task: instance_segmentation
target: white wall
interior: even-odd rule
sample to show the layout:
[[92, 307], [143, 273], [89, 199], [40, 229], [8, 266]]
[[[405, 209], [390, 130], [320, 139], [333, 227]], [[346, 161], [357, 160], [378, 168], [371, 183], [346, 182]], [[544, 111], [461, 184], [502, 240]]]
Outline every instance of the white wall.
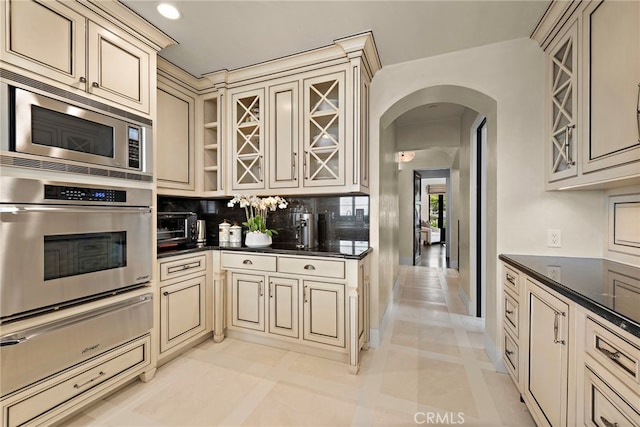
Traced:
[[[395, 148], [395, 139], [388, 138], [384, 131], [401, 114], [418, 105], [435, 102], [453, 102], [467, 106], [488, 117], [488, 170], [490, 231], [487, 236], [488, 258], [487, 272], [488, 276], [486, 328], [490, 354], [496, 361], [499, 357], [498, 347], [500, 303], [497, 284], [498, 253], [524, 253], [599, 257], [603, 251], [603, 234], [589, 229], [603, 230], [604, 212], [601, 192], [544, 192], [544, 121], [545, 101], [544, 55], [533, 40], [523, 38], [386, 67], [377, 73], [371, 85], [371, 152], [380, 154], [380, 158], [372, 157], [373, 165], [379, 167], [381, 181], [372, 182], [372, 207], [379, 200], [380, 217], [372, 220], [371, 244], [381, 247], [394, 227], [388, 220], [395, 213], [385, 211], [398, 206], [397, 186], [388, 182], [397, 166], [390, 163], [386, 154]], [[372, 279], [380, 295], [387, 293], [383, 289], [392, 289], [397, 275], [398, 251], [397, 246], [374, 259]], [[546, 228], [560, 228], [563, 234], [563, 248], [546, 248]], [[440, 87], [461, 89], [454, 100], [441, 99], [452, 91], [439, 91]], [[495, 100], [496, 115], [492, 116], [487, 102], [478, 93]], [[371, 302], [378, 307], [378, 314], [384, 313], [385, 303], [380, 300]], [[372, 328], [376, 328], [382, 318], [372, 318]], [[387, 271], [395, 271], [391, 278]]]
[[425, 122], [402, 126], [397, 126], [397, 145], [399, 151], [418, 150], [424, 149], [430, 147], [457, 147], [460, 143], [460, 121], [456, 118]]

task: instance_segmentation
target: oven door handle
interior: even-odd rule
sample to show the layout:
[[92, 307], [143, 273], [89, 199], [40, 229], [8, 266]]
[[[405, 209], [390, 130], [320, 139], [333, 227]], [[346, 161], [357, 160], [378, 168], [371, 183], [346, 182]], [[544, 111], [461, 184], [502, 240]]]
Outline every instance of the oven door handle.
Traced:
[[52, 212], [75, 213], [137, 213], [151, 213], [151, 208], [147, 207], [127, 207], [77, 206], [56, 206], [34, 205], [6, 205], [1, 207], [0, 208], [0, 213], [12, 213], [14, 214], [35, 212], [33, 213]]

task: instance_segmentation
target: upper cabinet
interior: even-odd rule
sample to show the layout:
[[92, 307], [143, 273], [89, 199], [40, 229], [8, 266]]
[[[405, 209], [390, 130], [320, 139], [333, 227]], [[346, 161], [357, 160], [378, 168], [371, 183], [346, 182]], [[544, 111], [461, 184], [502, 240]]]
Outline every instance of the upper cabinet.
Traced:
[[[2, 68], [95, 100], [148, 115], [152, 114], [152, 92], [155, 88], [156, 51], [172, 42], [154, 29], [151, 35], [139, 33], [130, 25], [141, 21], [117, 2], [103, 2], [100, 16], [78, 2], [68, 2], [24, 0], [7, 0], [2, 3], [3, 22], [2, 39]], [[124, 17], [129, 20], [126, 27], [116, 25], [117, 20]], [[143, 32], [149, 30], [148, 24], [139, 22]], [[106, 15], [114, 20], [106, 20]]]
[[[225, 108], [228, 112], [226, 122], [226, 133], [219, 146], [227, 151], [223, 158], [230, 168], [226, 194], [244, 192], [254, 194], [319, 194], [347, 192], [369, 193], [368, 93], [371, 80], [381, 66], [371, 34], [365, 33], [336, 41], [332, 46], [230, 72], [223, 72], [228, 96]], [[222, 73], [214, 73], [205, 77], [219, 80]]]
[[547, 103], [546, 162], [547, 190], [568, 188], [604, 188], [630, 185], [640, 182], [640, 3], [609, 0], [588, 1], [554, 1], [532, 35], [547, 53]]

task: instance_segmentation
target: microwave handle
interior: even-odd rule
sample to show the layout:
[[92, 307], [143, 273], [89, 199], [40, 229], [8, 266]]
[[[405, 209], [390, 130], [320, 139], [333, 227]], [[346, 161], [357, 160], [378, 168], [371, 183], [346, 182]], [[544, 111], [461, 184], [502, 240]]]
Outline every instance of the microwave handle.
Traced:
[[80, 213], [134, 213], [138, 212], [143, 213], [151, 213], [151, 208], [145, 207], [104, 207], [98, 206], [94, 207], [88, 206], [54, 206], [32, 205], [12, 205], [10, 206], [4, 206], [0, 207], [0, 213], [12, 213], [47, 212]]

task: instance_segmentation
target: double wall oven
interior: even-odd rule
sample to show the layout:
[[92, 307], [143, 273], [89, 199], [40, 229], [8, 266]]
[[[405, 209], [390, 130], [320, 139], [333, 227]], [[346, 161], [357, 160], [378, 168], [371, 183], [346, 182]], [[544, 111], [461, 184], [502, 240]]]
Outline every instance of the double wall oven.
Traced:
[[[152, 190], [96, 185], [84, 185], [2, 176], [0, 182], [0, 326], [61, 309], [101, 299], [106, 302], [99, 309], [43, 325], [0, 336], [1, 388], [3, 395], [148, 332], [152, 326], [152, 294], [136, 293], [136, 297], [111, 303], [108, 297], [150, 285], [152, 270]], [[28, 363], [34, 354], [46, 355], [44, 359]]]

